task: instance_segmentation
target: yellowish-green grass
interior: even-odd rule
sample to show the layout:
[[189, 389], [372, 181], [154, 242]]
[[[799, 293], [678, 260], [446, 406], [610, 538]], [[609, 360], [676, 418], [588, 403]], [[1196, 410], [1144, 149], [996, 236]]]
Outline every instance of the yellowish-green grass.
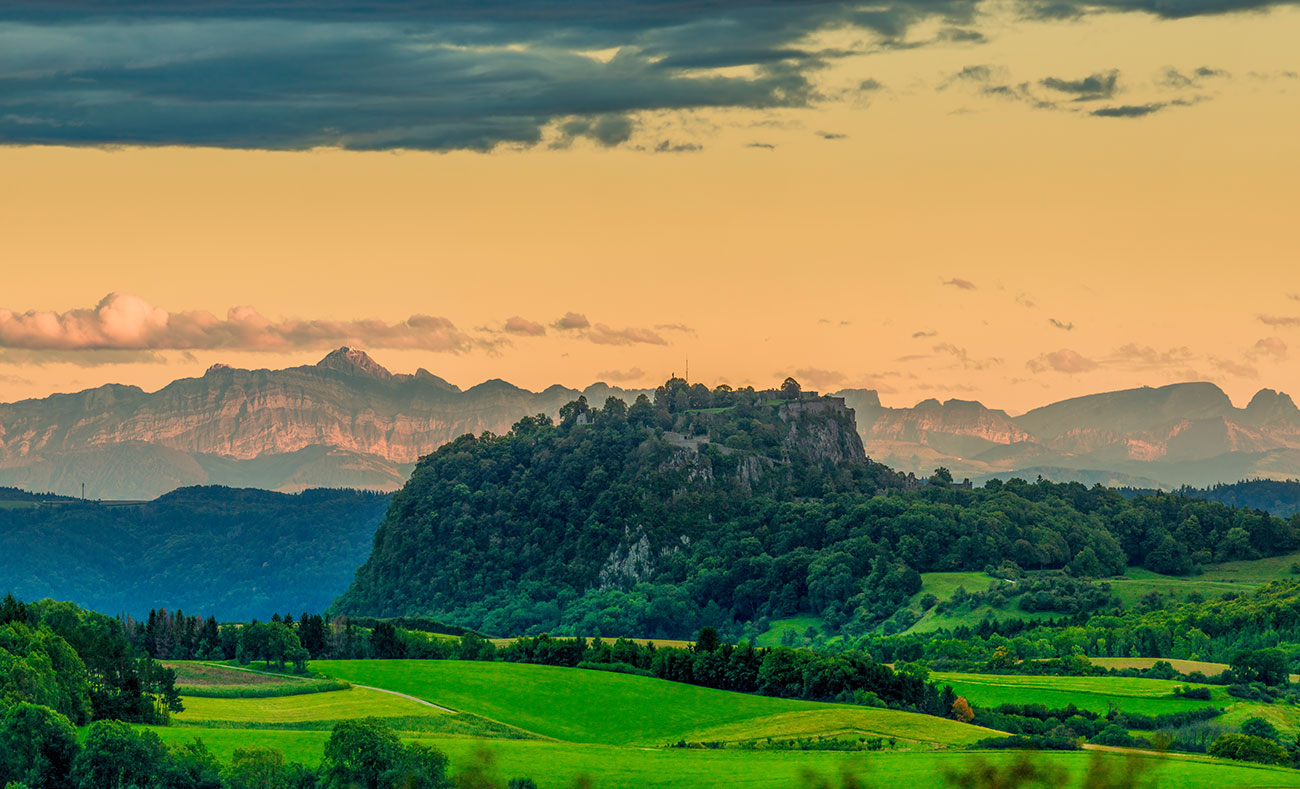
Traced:
[[1208, 677], [1214, 676], [1229, 668], [1226, 664], [1192, 660], [1169, 658], [1139, 658], [1117, 657], [1089, 657], [1088, 660], [1095, 665], [1106, 668], [1119, 670], [1126, 669], [1148, 669], [1154, 666], [1156, 662], [1163, 661], [1169, 663], [1173, 668], [1181, 673], [1188, 674], [1199, 671]]
[[361, 688], [320, 693], [264, 698], [217, 698], [183, 697], [184, 711], [173, 716], [179, 723], [216, 722], [256, 722], [270, 724], [302, 723], [312, 721], [333, 721], [365, 717], [393, 718], [442, 714], [439, 710], [393, 694]]
[[[663, 639], [630, 638], [626, 639], [641, 646], [652, 644], [657, 648], [686, 648], [693, 645], [692, 641], [685, 640]], [[499, 648], [509, 645], [517, 639], [513, 638], [494, 638], [488, 640]], [[611, 643], [618, 638], [602, 638], [603, 641]], [[588, 638], [589, 641], [594, 639]]]
[[390, 689], [555, 739], [602, 744], [660, 746], [684, 739], [696, 741], [699, 733], [730, 725], [743, 739], [778, 736], [787, 722], [782, 716], [790, 712], [822, 711], [834, 729], [850, 718], [858, 728], [906, 740], [943, 745], [963, 745], [994, 733], [941, 718], [888, 710], [767, 697], [711, 689], [640, 676], [557, 667], [495, 662], [365, 660], [361, 661], [314, 661], [311, 665], [316, 671], [360, 684]]
[[[488, 742], [459, 738], [409, 736], [405, 739], [435, 746], [449, 755], [453, 772], [462, 771], [488, 753], [495, 778], [532, 777], [542, 789], [568, 789], [579, 776], [589, 776], [597, 789], [632, 787], [667, 789], [687, 786], [699, 789], [794, 789], [808, 786], [807, 771], [834, 779], [848, 769], [870, 786], [942, 788], [946, 774], [967, 769], [978, 760], [1004, 765], [1020, 756], [1010, 752], [928, 751], [868, 753], [623, 748], [604, 745], [541, 741], [496, 740]], [[1148, 773], [1157, 786], [1185, 789], [1300, 786], [1299, 771], [1178, 754], [1150, 756]], [[271, 747], [283, 751], [288, 759], [313, 766], [318, 764], [328, 732], [170, 728], [154, 729], [167, 742], [187, 742], [197, 736], [222, 760], [228, 760], [236, 748]], [[1066, 769], [1068, 777], [1061, 786], [1076, 786], [1095, 757], [1119, 766], [1127, 756], [1119, 753], [1042, 752], [1032, 754], [1033, 760]]]
[[930, 676], [939, 684], [952, 686], [955, 692], [978, 706], [993, 707], [1003, 703], [1020, 704], [1043, 704], [1051, 708], [1062, 708], [1073, 702], [1079, 708], [1104, 714], [1112, 704], [1127, 712], [1152, 715], [1163, 714], [1209, 706], [1225, 706], [1233, 701], [1223, 688], [1210, 686], [1212, 695], [1211, 702], [1172, 697], [1173, 689], [1184, 683], [1152, 679], [1116, 677], [1076, 677], [1000, 675], [936, 672]]
[[[1137, 669], [1147, 669], [1153, 667], [1155, 663], [1161, 661], [1168, 662], [1173, 668], [1181, 673], [1188, 674], [1199, 671], [1207, 677], [1212, 677], [1230, 668], [1227, 664], [1202, 661], [1171, 658], [1135, 658], [1113, 657], [1089, 657], [1088, 660], [1095, 665], [1107, 668], [1120, 669], [1132, 668]], [[1293, 683], [1300, 683], [1300, 674], [1292, 674], [1289, 679]]]

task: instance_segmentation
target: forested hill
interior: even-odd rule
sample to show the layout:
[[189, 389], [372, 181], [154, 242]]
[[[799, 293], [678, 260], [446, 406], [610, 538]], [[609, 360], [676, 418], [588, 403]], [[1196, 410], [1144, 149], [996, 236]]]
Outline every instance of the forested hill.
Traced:
[[[1252, 479], [1229, 484], [1219, 484], [1204, 488], [1185, 487], [1178, 490], [1179, 494], [1220, 502], [1231, 506], [1257, 509], [1281, 516], [1290, 516], [1300, 512], [1300, 480], [1284, 480]], [[1130, 495], [1148, 495], [1151, 491], [1128, 489]]]
[[386, 509], [390, 495], [348, 490], [312, 490], [297, 494], [216, 487], [182, 488], [150, 502], [119, 504], [73, 500], [43, 501], [22, 492], [0, 491], [0, 596], [7, 591], [25, 599], [56, 598], [104, 611], [142, 616], [154, 608], [163, 607], [231, 619], [265, 618], [280, 611], [322, 610], [342, 591], [365, 556], [375, 530]]
[[670, 380], [651, 402], [643, 397], [631, 406], [612, 398], [596, 411], [580, 400], [563, 408], [558, 425], [543, 417], [524, 419], [505, 436], [466, 436], [423, 459], [394, 501], [376, 536], [372, 554], [334, 610], [363, 616], [428, 615], [493, 633], [682, 636], [705, 624], [734, 632], [743, 622], [807, 612], [819, 614], [833, 631], [866, 632], [890, 616], [919, 589], [921, 571], [1067, 567], [1075, 577], [1117, 574], [1131, 563], [1166, 573], [1189, 573], [1205, 562], [1287, 552], [1300, 545], [1300, 517], [1288, 521], [1183, 496], [1126, 497], [1117, 491], [1083, 485], [992, 481], [978, 490], [956, 486], [943, 471], [922, 486], [862, 457], [853, 440], [852, 411], [833, 398], [783, 399], [781, 392], [715, 390]]

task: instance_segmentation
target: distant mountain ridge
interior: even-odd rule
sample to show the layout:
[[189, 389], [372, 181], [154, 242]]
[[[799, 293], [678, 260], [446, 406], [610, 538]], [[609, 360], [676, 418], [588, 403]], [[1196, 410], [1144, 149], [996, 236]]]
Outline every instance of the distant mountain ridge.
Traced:
[[1037, 408], [1016, 417], [969, 400], [925, 400], [911, 408], [885, 408], [873, 390], [839, 392], [855, 410], [868, 455], [901, 471], [923, 473], [939, 464], [977, 480], [1041, 474], [1057, 481], [1105, 482], [1148, 487], [1201, 486], [1249, 478], [1283, 479], [1300, 476], [1300, 411], [1289, 395], [1269, 389], [1260, 390], [1245, 408], [1237, 408], [1220, 388], [1210, 383], [1198, 382], [1132, 389], [1078, 397]]
[[134, 386], [108, 385], [81, 392], [0, 405], [0, 484], [77, 495], [83, 482], [90, 498], [151, 499], [179, 486], [213, 484], [296, 491], [314, 487], [345, 487], [394, 490], [402, 485], [417, 459], [463, 433], [502, 432], [524, 415], [556, 413], [563, 404], [583, 394], [599, 404], [609, 393], [633, 400], [638, 392], [597, 384], [581, 391], [558, 386], [534, 393], [495, 379], [464, 390], [422, 369], [413, 374], [392, 374], [360, 350], [340, 347], [315, 364], [279, 370], [246, 370], [215, 364], [200, 378], [180, 379], [152, 394]]
[[[155, 393], [117, 383], [79, 392], [0, 405], [0, 485], [79, 496], [83, 482], [91, 498], [151, 499], [177, 487], [216, 484], [293, 492], [318, 486], [395, 490], [401, 486], [420, 457], [464, 433], [504, 432], [522, 417], [542, 413], [556, 415], [561, 406], [583, 394], [597, 407], [611, 394], [630, 402], [652, 390], [623, 389], [598, 382], [582, 390], [555, 385], [536, 393], [495, 378], [464, 390], [421, 368], [412, 374], [391, 373], [359, 349], [339, 348], [314, 364], [279, 370], [248, 370], [217, 364], [200, 377], [177, 380]], [[1088, 395], [1046, 405], [1019, 416], [966, 399], [925, 400], [910, 408], [883, 407], [877, 391], [854, 389], [837, 392], [855, 412], [859, 432], [869, 457], [903, 471], [927, 476], [937, 465], [974, 480], [1020, 476], [1149, 487], [1202, 486], [1251, 478], [1282, 479], [1300, 477], [1300, 411], [1289, 395], [1264, 388], [1243, 408], [1236, 408], [1224, 392], [1211, 383], [1189, 383]]]

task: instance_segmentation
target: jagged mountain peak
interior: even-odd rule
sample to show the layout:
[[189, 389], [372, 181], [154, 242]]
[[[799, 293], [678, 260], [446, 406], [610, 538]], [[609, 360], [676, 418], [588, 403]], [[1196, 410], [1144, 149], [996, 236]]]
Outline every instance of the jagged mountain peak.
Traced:
[[393, 377], [391, 372], [373, 360], [365, 351], [344, 346], [332, 351], [317, 363], [315, 367], [339, 372], [351, 375], [361, 375], [387, 381]]
[[1296, 420], [1300, 415], [1300, 410], [1288, 394], [1273, 389], [1265, 388], [1256, 393], [1245, 409], [1245, 414], [1250, 421], [1259, 424], [1265, 424], [1279, 420]]

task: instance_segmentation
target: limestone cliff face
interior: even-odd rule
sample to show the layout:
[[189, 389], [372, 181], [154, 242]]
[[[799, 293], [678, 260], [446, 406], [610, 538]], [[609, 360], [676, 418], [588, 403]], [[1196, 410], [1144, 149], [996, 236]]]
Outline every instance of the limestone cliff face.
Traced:
[[789, 430], [783, 442], [783, 451], [786, 456], [799, 455], [816, 461], [849, 462], [865, 462], [866, 456], [861, 437], [858, 432], [853, 409], [847, 407], [843, 398], [824, 397], [814, 400], [804, 400], [787, 403], [779, 407], [778, 414], [782, 421], [789, 425]]
[[[463, 391], [422, 369], [413, 375], [392, 374], [361, 351], [341, 347], [314, 365], [278, 370], [243, 370], [215, 364], [203, 377], [179, 380], [152, 394], [135, 387], [111, 385], [78, 393], [0, 405], [0, 482], [76, 494], [84, 481], [91, 496], [132, 498], [163, 493], [179, 484], [236, 483], [279, 489], [298, 489], [314, 484], [394, 489], [402, 484], [410, 463], [464, 433], [503, 432], [524, 415], [555, 412], [583, 392], [556, 386], [538, 394], [495, 380]], [[638, 393], [599, 387], [600, 391], [633, 400]], [[131, 480], [131, 465], [140, 466], [140, 480]]]

